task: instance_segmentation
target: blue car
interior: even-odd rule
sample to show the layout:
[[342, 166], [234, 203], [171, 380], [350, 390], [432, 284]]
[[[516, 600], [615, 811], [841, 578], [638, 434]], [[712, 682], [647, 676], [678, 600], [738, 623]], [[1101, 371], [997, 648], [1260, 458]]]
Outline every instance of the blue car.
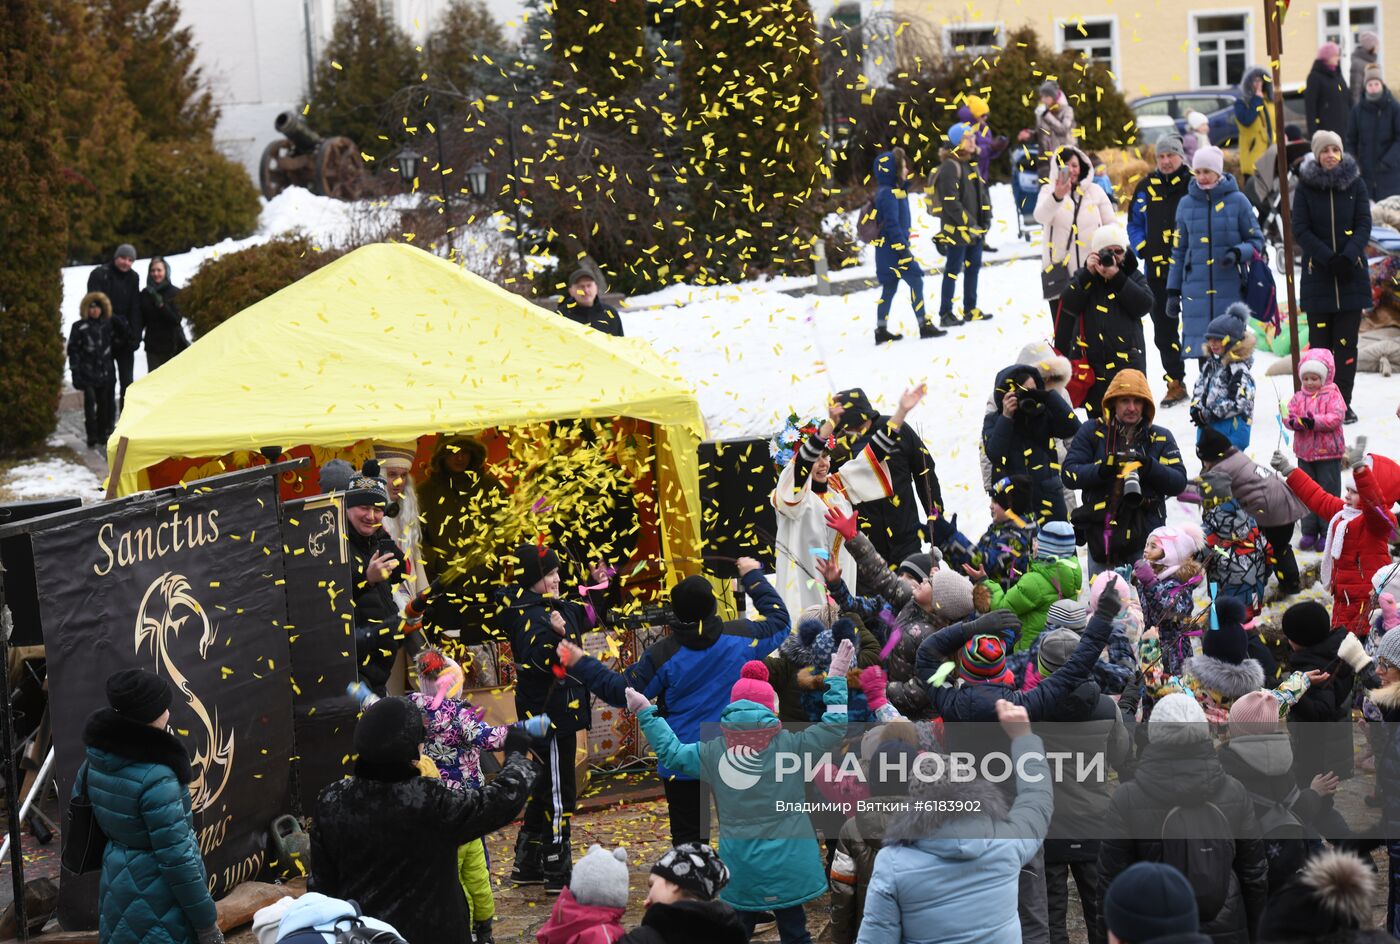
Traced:
[[[1234, 120], [1234, 102], [1241, 97], [1237, 87], [1149, 95], [1135, 100], [1129, 106], [1137, 117], [1169, 117], [1175, 121], [1179, 133], [1186, 134], [1186, 115], [1196, 110], [1207, 116], [1212, 144], [1218, 147], [1230, 147], [1236, 145], [1237, 127]], [[1285, 124], [1305, 125], [1302, 90], [1284, 90]]]

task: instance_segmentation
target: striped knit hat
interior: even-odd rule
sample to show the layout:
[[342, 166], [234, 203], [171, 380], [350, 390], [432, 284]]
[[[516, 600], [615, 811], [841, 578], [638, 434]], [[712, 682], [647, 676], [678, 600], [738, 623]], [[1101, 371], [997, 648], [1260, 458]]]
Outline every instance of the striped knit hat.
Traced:
[[1041, 527], [1038, 533], [1036, 557], [1041, 560], [1052, 560], [1076, 556], [1076, 544], [1074, 531], [1071, 525], [1063, 521], [1050, 521]]
[[970, 683], [985, 683], [999, 681], [1007, 672], [1005, 642], [997, 635], [978, 635], [964, 645], [958, 654], [958, 672], [961, 678]]
[[1049, 608], [1045, 622], [1046, 631], [1057, 629], [1069, 629], [1080, 633], [1087, 627], [1088, 617], [1088, 611], [1084, 604], [1076, 600], [1068, 599], [1055, 601]]

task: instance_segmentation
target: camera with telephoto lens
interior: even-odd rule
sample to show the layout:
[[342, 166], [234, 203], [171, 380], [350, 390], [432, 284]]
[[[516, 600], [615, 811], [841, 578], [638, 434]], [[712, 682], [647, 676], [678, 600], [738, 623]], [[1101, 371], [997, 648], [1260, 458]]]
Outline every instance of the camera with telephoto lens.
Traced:
[[1039, 389], [1017, 390], [1017, 412], [1027, 418], [1037, 416], [1044, 413], [1045, 409], [1044, 395]]
[[1112, 249], [1106, 248], [1099, 252], [1098, 257], [1101, 267], [1106, 268], [1111, 268], [1117, 265], [1117, 258]]
[[1133, 497], [1141, 497], [1142, 491], [1139, 471], [1135, 469], [1130, 473], [1124, 477], [1122, 492], [1124, 498]]

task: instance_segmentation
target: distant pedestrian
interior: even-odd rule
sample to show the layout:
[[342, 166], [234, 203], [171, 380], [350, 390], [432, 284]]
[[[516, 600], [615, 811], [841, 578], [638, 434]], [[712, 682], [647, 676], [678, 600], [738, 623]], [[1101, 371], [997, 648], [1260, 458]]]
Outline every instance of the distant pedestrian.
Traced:
[[1116, 222], [1116, 213], [1107, 195], [1093, 179], [1092, 165], [1086, 154], [1078, 148], [1068, 145], [1051, 154], [1049, 182], [1043, 185], [1037, 198], [1033, 215], [1042, 226], [1042, 289], [1054, 323], [1059, 314], [1060, 300], [1074, 274], [1086, 264], [1094, 232], [1100, 227]]
[[1265, 68], [1254, 66], [1247, 71], [1240, 85], [1241, 97], [1234, 102], [1234, 116], [1238, 133], [1240, 169], [1242, 177], [1253, 176], [1258, 161], [1266, 149], [1277, 141], [1277, 130], [1274, 125], [1272, 98], [1272, 85]]
[[1177, 209], [1192, 180], [1191, 172], [1182, 160], [1188, 153], [1182, 140], [1173, 135], [1159, 141], [1156, 146], [1156, 171], [1146, 176], [1135, 188], [1129, 212], [1127, 227], [1132, 244], [1131, 248], [1141, 263], [1153, 297], [1152, 318], [1155, 345], [1161, 358], [1167, 390], [1159, 406], [1168, 407], [1188, 399], [1184, 383], [1185, 369], [1180, 346], [1180, 325], [1177, 317], [1167, 315], [1167, 278], [1169, 273]]
[[139, 295], [139, 308], [145, 331], [146, 358], [148, 371], [154, 371], [190, 345], [183, 328], [183, 317], [175, 299], [180, 290], [171, 283], [169, 266], [164, 257], [155, 256], [148, 265], [147, 285]]
[[71, 328], [67, 347], [72, 385], [83, 393], [86, 442], [89, 449], [104, 444], [112, 430], [114, 419], [115, 370], [113, 366], [111, 305], [106, 295], [100, 292], [88, 292], [80, 302], [80, 319]]
[[1186, 118], [1186, 128], [1183, 138], [1183, 146], [1187, 165], [1190, 165], [1197, 150], [1212, 144], [1208, 117], [1199, 111], [1190, 111]]
[[128, 243], [118, 246], [112, 261], [96, 267], [90, 274], [87, 286], [89, 292], [101, 292], [109, 298], [112, 310], [112, 353], [119, 383], [120, 405], [124, 409], [126, 391], [134, 378], [134, 353], [142, 345], [143, 327], [139, 302], [140, 286], [139, 276], [132, 269], [136, 256], [136, 249]]
[[896, 147], [877, 156], [874, 166], [873, 175], [877, 187], [874, 199], [874, 211], [880, 234], [875, 243], [875, 258], [877, 278], [882, 289], [878, 305], [875, 341], [877, 345], [902, 339], [903, 335], [889, 331], [887, 322], [892, 302], [901, 281], [908, 283], [912, 308], [920, 327], [920, 338], [930, 338], [942, 333], [932, 322], [925, 309], [922, 268], [913, 254], [910, 234], [911, 218], [907, 195], [907, 181], [911, 170], [903, 148]]
[[1354, 108], [1346, 136], [1346, 151], [1355, 157], [1372, 200], [1377, 202], [1400, 193], [1400, 105], [1384, 82], [1381, 68], [1377, 65], [1366, 66], [1364, 74], [1363, 97]]
[[623, 325], [618, 311], [601, 299], [596, 278], [589, 270], [580, 268], [571, 274], [568, 285], [568, 292], [558, 309], [559, 313], [574, 322], [616, 337], [624, 337]]
[[[981, 174], [977, 164], [978, 147], [977, 138], [968, 124], [958, 123], [949, 128], [947, 151], [935, 178], [934, 199], [940, 222], [940, 229], [935, 238], [936, 244], [945, 257], [940, 306], [940, 323], [943, 328], [960, 326], [966, 321], [988, 320], [993, 316], [979, 309], [977, 298], [979, 273], [982, 264], [983, 242], [991, 223], [991, 204], [987, 181]], [[953, 299], [960, 281], [963, 295], [963, 318], [953, 313]]]
[[1329, 41], [1321, 46], [1307, 78], [1305, 92], [1306, 134], [1310, 137], [1319, 130], [1326, 130], [1340, 136], [1345, 134], [1352, 105], [1351, 95], [1347, 83], [1340, 70], [1340, 49], [1337, 43]]
[[1038, 89], [1040, 103], [1036, 109], [1036, 137], [1043, 156], [1047, 158], [1060, 149], [1074, 145], [1075, 112], [1058, 83], [1052, 80], [1045, 80]]
[[1365, 75], [1365, 67], [1377, 64], [1377, 52], [1379, 44], [1379, 35], [1373, 31], [1365, 31], [1358, 34], [1355, 47], [1351, 54], [1349, 83], [1352, 105], [1358, 104], [1364, 95]]

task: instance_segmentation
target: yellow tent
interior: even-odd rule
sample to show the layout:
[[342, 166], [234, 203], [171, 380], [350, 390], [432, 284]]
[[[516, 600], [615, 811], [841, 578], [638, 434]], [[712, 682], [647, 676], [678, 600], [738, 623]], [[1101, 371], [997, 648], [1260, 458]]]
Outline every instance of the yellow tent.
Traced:
[[575, 324], [428, 252], [399, 243], [362, 247], [245, 310], [206, 335], [172, 361], [133, 385], [108, 450], [114, 472], [122, 439], [126, 440], [115, 494], [128, 494], [151, 486], [147, 470], [168, 458], [217, 456], [266, 446], [344, 448], [363, 440], [406, 441], [425, 435], [512, 426], [551, 419], [625, 416], [654, 424], [662, 547], [672, 573], [696, 571], [700, 533], [697, 451], [704, 423], [691, 388], [644, 341], [614, 338]]

